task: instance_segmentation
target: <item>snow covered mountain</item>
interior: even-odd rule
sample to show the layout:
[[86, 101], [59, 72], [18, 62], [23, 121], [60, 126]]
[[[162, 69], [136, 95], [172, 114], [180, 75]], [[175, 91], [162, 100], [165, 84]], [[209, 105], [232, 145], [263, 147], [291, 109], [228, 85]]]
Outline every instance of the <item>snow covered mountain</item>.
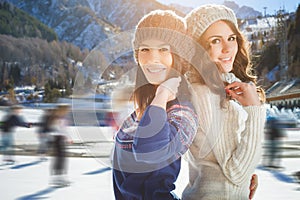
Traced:
[[259, 16], [262, 16], [262, 13], [258, 11], [257, 11], [252, 8], [248, 6], [243, 6], [241, 7], [233, 1], [224, 1], [224, 5], [232, 9], [235, 13], [237, 17], [237, 18], [244, 19], [255, 18]]
[[[258, 16], [262, 16], [262, 13], [258, 11], [257, 11], [252, 8], [248, 6], [244, 6], [240, 7], [238, 4], [233, 1], [224, 1], [223, 5], [224, 5], [232, 9], [235, 13], [238, 18], [242, 19], [255, 18]], [[182, 4], [170, 4], [170, 7], [174, 8], [183, 12], [183, 13], [187, 13], [193, 9], [192, 7], [187, 7]], [[204, 1], [203, 4], [205, 3]]]
[[[170, 7], [162, 4], [154, 0], [143, 1], [139, 0], [55, 0], [45, 0], [33, 1], [27, 0], [23, 1], [17, 0], [6, 0], [44, 23], [55, 30], [60, 40], [64, 40], [82, 48], [92, 49], [100, 43], [111, 36], [119, 33], [123, 31], [132, 29], [143, 15], [155, 9], [176, 9], [179, 15], [188, 12], [189, 8], [184, 9], [183, 6], [170, 5]], [[262, 14], [247, 6], [240, 7], [232, 1], [225, 1], [224, 4], [232, 8], [236, 13], [239, 18], [246, 18], [250, 16], [255, 17]]]
[[67, 0], [69, 1], [61, 0], [46, 0], [32, 1], [28, 0], [24, 1], [16, 0], [6, 0], [9, 2], [33, 16], [55, 30], [60, 40], [64, 40], [72, 43], [82, 48], [93, 49], [100, 42], [106, 39], [110, 36], [125, 30], [129, 30], [133, 28], [144, 14], [156, 9], [166, 9], [168, 7], [153, 0], [146, 1], [132, 0]]

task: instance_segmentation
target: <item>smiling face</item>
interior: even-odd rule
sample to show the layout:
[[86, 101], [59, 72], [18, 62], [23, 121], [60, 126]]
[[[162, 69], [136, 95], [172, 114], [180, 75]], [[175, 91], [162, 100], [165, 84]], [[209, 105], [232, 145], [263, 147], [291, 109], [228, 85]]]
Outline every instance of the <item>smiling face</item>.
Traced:
[[152, 39], [150, 40], [146, 40], [142, 42], [138, 49], [138, 62], [145, 76], [149, 83], [156, 85], [157, 85], [163, 82], [167, 79], [172, 67], [173, 62], [173, 58], [171, 52], [170, 45], [169, 45], [162, 41], [160, 40]]
[[206, 46], [210, 57], [212, 61], [216, 63], [222, 73], [226, 73], [231, 71], [233, 69], [233, 65], [238, 49], [237, 37], [236, 35], [225, 21], [218, 21], [214, 23], [203, 33], [202, 37], [202, 41], [205, 41], [205, 48]]

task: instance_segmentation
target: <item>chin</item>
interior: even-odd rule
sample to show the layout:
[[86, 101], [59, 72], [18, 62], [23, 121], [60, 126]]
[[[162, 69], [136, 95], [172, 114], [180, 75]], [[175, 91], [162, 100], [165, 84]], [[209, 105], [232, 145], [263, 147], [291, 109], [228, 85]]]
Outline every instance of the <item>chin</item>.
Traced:
[[155, 85], [159, 85], [164, 81], [149, 81], [150, 84]]
[[167, 79], [163, 78], [155, 77], [157, 78], [149, 78], [147, 79], [149, 83], [150, 83], [154, 85], [158, 85], [165, 81]]
[[232, 71], [233, 67], [231, 65], [230, 67], [228, 66], [224, 67], [222, 67], [223, 74], [224, 73], [228, 73]]

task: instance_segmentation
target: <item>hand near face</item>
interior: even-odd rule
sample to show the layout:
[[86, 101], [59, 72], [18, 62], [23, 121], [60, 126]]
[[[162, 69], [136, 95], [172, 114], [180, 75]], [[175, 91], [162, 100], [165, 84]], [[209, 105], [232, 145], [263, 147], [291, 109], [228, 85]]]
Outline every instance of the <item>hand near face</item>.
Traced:
[[156, 92], [156, 96], [159, 95], [167, 96], [167, 102], [168, 102], [175, 99], [178, 91], [178, 87], [179, 87], [181, 81], [181, 77], [177, 77], [175, 78], [171, 78], [165, 81], [159, 85]]
[[242, 106], [252, 106], [261, 105], [258, 94], [257, 93], [255, 84], [251, 82], [250, 83], [238, 82], [233, 82], [225, 87], [226, 94], [230, 96], [232, 100], [233, 99], [234, 99], [239, 102]]

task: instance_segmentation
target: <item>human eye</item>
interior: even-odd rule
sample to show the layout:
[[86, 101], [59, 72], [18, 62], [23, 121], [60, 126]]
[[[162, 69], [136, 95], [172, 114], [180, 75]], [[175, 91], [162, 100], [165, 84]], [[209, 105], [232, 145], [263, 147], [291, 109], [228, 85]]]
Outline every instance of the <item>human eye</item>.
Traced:
[[228, 41], [236, 41], [237, 37], [236, 35], [232, 35], [234, 36], [230, 36], [228, 39]]
[[220, 43], [220, 39], [216, 38], [215, 38], [211, 40], [210, 40], [209, 44], [212, 45], [219, 44]]
[[149, 52], [150, 50], [150, 48], [146, 47], [139, 47], [139, 51], [142, 52]]
[[161, 46], [163, 47], [159, 48], [159, 51], [162, 52], [170, 52], [170, 46]]

